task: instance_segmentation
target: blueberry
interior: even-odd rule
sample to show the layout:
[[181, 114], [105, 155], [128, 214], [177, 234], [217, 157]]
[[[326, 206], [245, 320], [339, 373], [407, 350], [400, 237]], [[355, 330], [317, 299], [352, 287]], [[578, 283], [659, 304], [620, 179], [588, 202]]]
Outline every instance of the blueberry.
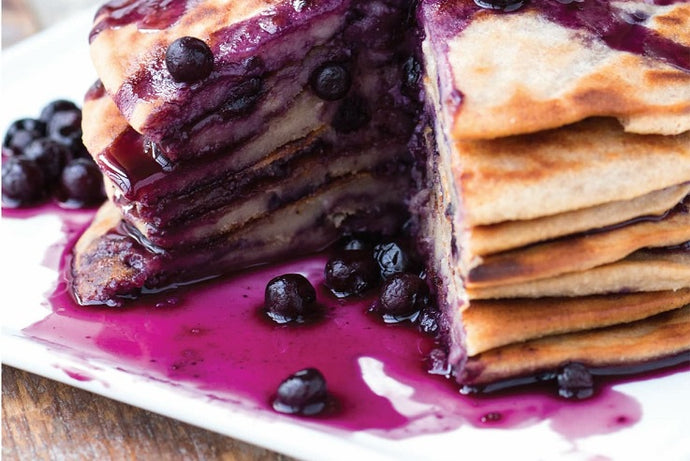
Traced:
[[485, 9], [497, 10], [501, 10], [505, 12], [511, 12], [516, 10], [522, 7], [525, 1], [526, 0], [474, 0], [475, 4]]
[[76, 109], [55, 112], [47, 123], [47, 133], [49, 137], [65, 145], [70, 146], [81, 143], [82, 131], [81, 127], [82, 115], [81, 110]]
[[584, 399], [590, 397], [593, 393], [593, 377], [586, 366], [577, 362], [566, 364], [557, 375], [558, 390], [559, 396], [569, 399]]
[[447, 353], [443, 349], [437, 348], [431, 351], [426, 358], [427, 369], [428, 373], [432, 374], [445, 376], [449, 376], [451, 372], [451, 366], [448, 360]]
[[265, 291], [265, 300], [264, 309], [267, 315], [277, 323], [302, 322], [306, 316], [313, 315], [316, 311], [316, 295], [315, 290], [311, 283], [303, 276], [299, 274], [286, 274], [273, 278], [267, 285]]
[[372, 310], [382, 315], [387, 323], [392, 323], [407, 320], [412, 320], [416, 319], [421, 311], [430, 305], [430, 297], [429, 290], [425, 282], [414, 274], [400, 273], [392, 276], [383, 283], [379, 297]]
[[28, 118], [13, 121], [9, 127], [3, 140], [2, 148], [9, 150], [12, 155], [22, 155], [25, 147], [35, 140], [46, 136], [46, 124], [39, 120]]
[[386, 279], [397, 273], [408, 272], [411, 266], [411, 261], [407, 254], [400, 245], [394, 242], [380, 243], [374, 247], [374, 258], [379, 266], [381, 277]]
[[41, 138], [34, 141], [25, 148], [24, 152], [24, 156], [29, 159], [34, 161], [42, 170], [48, 186], [51, 187], [56, 183], [66, 162], [70, 157], [70, 151], [68, 147], [50, 138]]
[[427, 308], [422, 310], [417, 320], [417, 324], [420, 331], [426, 334], [433, 336], [440, 334], [439, 315], [438, 309]]
[[336, 132], [346, 134], [354, 132], [362, 128], [368, 124], [371, 118], [366, 100], [360, 96], [353, 95], [346, 98], [341, 102], [334, 115], [331, 124]]
[[366, 250], [370, 248], [370, 245], [365, 238], [351, 236], [342, 242], [342, 249], [347, 251], [354, 250]]
[[195, 37], [186, 36], [178, 39], [172, 42], [167, 49], [165, 60], [167, 68], [174, 80], [178, 82], [192, 83], [203, 79], [209, 76], [213, 69], [214, 59], [212, 51], [205, 42]]
[[379, 238], [375, 235], [363, 232], [357, 232], [344, 235], [339, 242], [338, 249], [348, 251], [353, 250], [367, 250], [371, 252], [374, 244]]
[[340, 64], [336, 63], [326, 63], [315, 70], [312, 74], [310, 79], [310, 83], [313, 90], [319, 98], [329, 101], [333, 101], [341, 99], [347, 94], [351, 86], [351, 78], [350, 73], [347, 68]]
[[36, 202], [45, 197], [45, 179], [41, 168], [33, 161], [23, 157], [9, 157], [4, 160], [2, 167], [2, 196], [4, 204], [8, 206], [15, 207], [31, 204]]
[[237, 85], [232, 91], [227, 100], [219, 110], [219, 113], [226, 119], [246, 115], [252, 112], [257, 102], [262, 95], [263, 87], [263, 80], [259, 77], [253, 77]]
[[307, 368], [297, 372], [282, 381], [278, 388], [272, 406], [278, 412], [290, 414], [313, 415], [320, 413], [326, 408], [329, 398], [324, 376], [316, 368]]
[[91, 160], [83, 158], [79, 158], [71, 161], [66, 165], [62, 172], [60, 180], [60, 200], [79, 207], [97, 204], [104, 200], [103, 183], [102, 175], [96, 164]]
[[56, 100], [49, 103], [42, 109], [39, 119], [47, 124], [56, 112], [69, 111], [79, 111], [80, 109], [76, 104], [71, 101], [60, 99], [61, 100]]
[[327, 263], [325, 270], [325, 285], [338, 297], [346, 297], [361, 294], [373, 287], [377, 284], [379, 277], [377, 266], [370, 253], [364, 250], [343, 251], [340, 255], [330, 259]]
[[411, 96], [412, 95], [419, 90], [419, 84], [422, 74], [422, 69], [418, 60], [413, 57], [409, 57], [403, 64], [402, 68], [403, 74], [402, 88], [405, 93]]

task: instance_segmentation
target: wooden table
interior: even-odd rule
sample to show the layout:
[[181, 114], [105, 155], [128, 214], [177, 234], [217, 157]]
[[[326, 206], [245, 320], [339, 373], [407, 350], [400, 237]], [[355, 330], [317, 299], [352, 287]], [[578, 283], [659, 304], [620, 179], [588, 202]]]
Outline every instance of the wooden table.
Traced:
[[291, 459], [284, 456], [198, 428], [13, 368], [2, 366], [2, 460], [179, 460], [213, 460], [262, 461]]
[[[253, 460], [285, 460], [284, 456], [124, 404], [16, 369], [2, 366], [2, 458], [6, 460], [124, 460], [192, 459]], [[49, 20], [59, 19], [54, 10], [59, 7], [61, 16], [69, 15], [71, 7], [78, 8], [100, 0], [2, 0], [3, 46], [10, 45], [50, 24]]]

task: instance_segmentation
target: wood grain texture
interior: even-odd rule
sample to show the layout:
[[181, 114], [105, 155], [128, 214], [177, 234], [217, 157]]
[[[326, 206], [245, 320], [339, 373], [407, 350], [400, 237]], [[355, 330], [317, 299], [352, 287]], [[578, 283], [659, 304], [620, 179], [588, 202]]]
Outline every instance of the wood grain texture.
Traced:
[[2, 370], [2, 459], [7, 460], [123, 460], [160, 459], [252, 461], [287, 461], [291, 458], [127, 405], [78, 389], [3, 365]]

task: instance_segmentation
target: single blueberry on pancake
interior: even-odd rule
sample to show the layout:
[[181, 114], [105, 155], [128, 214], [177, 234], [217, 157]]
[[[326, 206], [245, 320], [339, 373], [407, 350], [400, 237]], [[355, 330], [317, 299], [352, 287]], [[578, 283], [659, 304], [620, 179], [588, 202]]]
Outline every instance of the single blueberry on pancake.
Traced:
[[189, 83], [195, 82], [206, 78], [213, 71], [213, 53], [205, 42], [197, 38], [186, 36], [173, 41], [167, 49], [165, 59], [166, 67], [175, 81]]
[[352, 83], [349, 71], [344, 65], [337, 63], [326, 63], [318, 68], [313, 72], [310, 80], [311, 86], [315, 93], [321, 98], [325, 100], [332, 101], [342, 99], [348, 92]]

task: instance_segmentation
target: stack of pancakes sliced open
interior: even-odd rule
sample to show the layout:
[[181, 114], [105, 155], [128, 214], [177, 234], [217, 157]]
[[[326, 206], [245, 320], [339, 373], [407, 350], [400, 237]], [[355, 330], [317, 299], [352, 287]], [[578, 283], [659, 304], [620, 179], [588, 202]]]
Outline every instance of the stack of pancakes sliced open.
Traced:
[[[76, 295], [83, 304], [118, 303], [123, 298], [322, 249], [345, 234], [365, 231], [396, 234], [408, 216], [404, 201], [412, 185], [407, 144], [417, 108], [414, 101], [403, 93], [400, 59], [405, 42], [391, 38], [404, 35], [405, 2], [369, 2], [342, 0], [303, 4], [280, 0], [239, 2], [227, 0], [192, 2], [177, 0], [164, 7], [147, 1], [111, 2], [98, 11], [91, 37], [92, 58], [100, 79], [88, 93], [83, 110], [84, 142], [106, 176], [109, 201], [78, 244], [74, 264]], [[213, 71], [194, 82], [177, 82], [166, 67], [167, 48], [182, 36], [204, 41], [213, 56]], [[317, 83], [326, 74], [326, 84]]]
[[[459, 382], [471, 388], [485, 388], [490, 383], [541, 376], [574, 361], [593, 368], [633, 366], [668, 357], [690, 363], [690, 67], [690, 5], [683, 2], [664, 7], [640, 2], [605, 3], [609, 31], [595, 31], [580, 14], [589, 7], [536, 1], [511, 14], [474, 10], [465, 2], [425, 2], [420, 13], [426, 32], [422, 50], [425, 58], [428, 128], [422, 135], [437, 155], [430, 155], [426, 170], [427, 198], [420, 197], [421, 234], [436, 278], [448, 288], [441, 293], [441, 303], [450, 321], [450, 358]], [[647, 48], [639, 54], [626, 49], [626, 40], [640, 40]], [[619, 43], [606, 34], [623, 24], [629, 24]], [[682, 54], [657, 53], [651, 45], [659, 43]], [[630, 14], [642, 19], [634, 26], [625, 22]]]
[[[84, 141], [107, 178], [109, 201], [77, 244], [73, 264], [75, 294], [83, 304], [118, 304], [123, 298], [323, 248], [345, 233], [363, 231], [394, 234], [411, 213], [442, 315], [441, 327], [454, 376], [469, 389], [497, 387], [507, 380], [531, 380], [576, 361], [595, 369], [643, 365], [661, 359], [690, 362], [690, 3], [684, 1], [584, 1], [361, 0], [291, 1], [172, 0], [163, 6], [144, 0], [112, 1], [98, 12], [90, 42], [93, 60], [101, 81], [90, 90], [84, 108]], [[209, 75], [193, 83], [175, 82], [165, 65], [167, 46], [184, 35], [201, 39], [213, 52], [214, 68]], [[313, 81], [325, 65], [347, 72], [347, 90], [336, 97], [321, 96]]]

